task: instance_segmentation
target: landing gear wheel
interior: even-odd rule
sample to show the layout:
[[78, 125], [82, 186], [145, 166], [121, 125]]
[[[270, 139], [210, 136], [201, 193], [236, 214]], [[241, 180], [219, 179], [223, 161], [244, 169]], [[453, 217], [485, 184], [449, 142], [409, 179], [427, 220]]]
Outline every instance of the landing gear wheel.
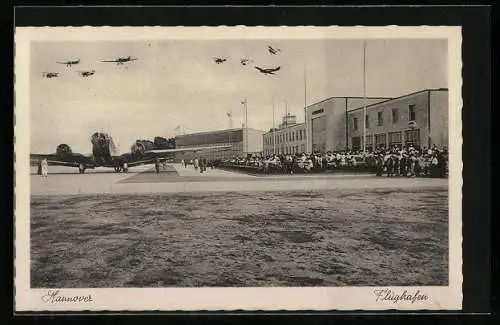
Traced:
[[79, 172], [80, 174], [84, 174], [85, 172], [85, 166], [82, 164], [80, 164], [79, 167]]
[[115, 166], [114, 168], [115, 172], [119, 173], [120, 171], [121, 173], [121, 167], [119, 166]]

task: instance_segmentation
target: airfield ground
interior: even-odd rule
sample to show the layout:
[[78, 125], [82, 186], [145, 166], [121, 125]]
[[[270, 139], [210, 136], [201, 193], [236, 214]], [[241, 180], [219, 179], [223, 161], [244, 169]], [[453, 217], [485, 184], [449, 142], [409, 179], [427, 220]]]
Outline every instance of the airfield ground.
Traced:
[[129, 175], [95, 171], [80, 175], [52, 169], [47, 179], [31, 174], [31, 287], [118, 287], [199, 286], [335, 286], [398, 285], [446, 285], [448, 280], [448, 188], [446, 179], [379, 178], [371, 175], [281, 176], [260, 177], [219, 170], [210, 170], [205, 174], [196, 173], [191, 166], [172, 165], [158, 175], [149, 167], [137, 167]]

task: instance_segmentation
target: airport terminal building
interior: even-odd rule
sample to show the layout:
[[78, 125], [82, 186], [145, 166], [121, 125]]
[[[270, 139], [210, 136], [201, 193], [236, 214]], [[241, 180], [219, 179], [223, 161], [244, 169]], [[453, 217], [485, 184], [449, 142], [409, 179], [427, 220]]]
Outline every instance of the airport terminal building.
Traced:
[[[378, 97], [366, 97], [366, 150], [382, 146], [386, 147], [396, 145], [402, 146], [409, 144], [428, 147], [434, 145], [441, 146], [448, 146], [448, 88], [428, 89], [404, 95], [396, 98]], [[305, 108], [306, 152], [319, 152], [353, 150], [363, 150], [363, 129], [364, 101], [363, 97], [332, 97], [309, 106]]]
[[[357, 108], [363, 106], [364, 97], [332, 97], [306, 107], [305, 110], [305, 117], [307, 134], [306, 149], [308, 153], [313, 152], [342, 151], [348, 149], [347, 134], [347, 116], [349, 111]], [[368, 105], [385, 101], [390, 98], [384, 97], [369, 97], [365, 99]]]
[[305, 123], [296, 123], [296, 116], [288, 114], [283, 117], [281, 125], [277, 128], [271, 130], [263, 135], [263, 145], [264, 149], [263, 154], [265, 156], [276, 154], [293, 154], [306, 152], [306, 136]]
[[212, 146], [231, 145], [230, 149], [220, 150], [222, 149], [207, 150], [196, 153], [189, 152], [183, 153], [176, 154], [176, 160], [180, 161], [181, 159], [190, 160], [202, 156], [209, 160], [221, 159], [237, 157], [243, 157], [249, 154], [261, 153], [263, 150], [263, 140], [262, 136], [264, 131], [248, 128], [238, 128], [222, 130], [194, 133], [176, 136], [176, 148], [190, 148], [202, 146]]
[[[428, 89], [366, 106], [366, 148], [372, 150], [381, 146], [385, 147], [413, 145], [423, 147], [430, 147], [434, 145], [439, 147], [448, 146], [448, 89]], [[347, 131], [350, 148], [354, 150], [363, 150], [363, 124], [364, 108], [360, 107], [348, 112], [348, 118]]]

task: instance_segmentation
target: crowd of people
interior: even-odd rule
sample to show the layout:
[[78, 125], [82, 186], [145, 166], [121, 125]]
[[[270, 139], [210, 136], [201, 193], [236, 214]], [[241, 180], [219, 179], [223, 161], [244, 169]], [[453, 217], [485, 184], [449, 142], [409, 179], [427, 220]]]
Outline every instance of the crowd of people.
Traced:
[[222, 167], [236, 169], [245, 169], [267, 174], [274, 173], [300, 173], [323, 172], [329, 170], [353, 170], [372, 172], [379, 176], [385, 175], [389, 177], [396, 176], [419, 177], [446, 177], [448, 170], [448, 152], [446, 147], [440, 148], [434, 146], [430, 148], [409, 145], [404, 147], [394, 146], [389, 148], [381, 147], [364, 152], [358, 151], [343, 151], [315, 152], [308, 155], [304, 153], [298, 154], [284, 154], [264, 156], [260, 155], [249, 155], [245, 157], [237, 157], [230, 159], [226, 159], [216, 162]]

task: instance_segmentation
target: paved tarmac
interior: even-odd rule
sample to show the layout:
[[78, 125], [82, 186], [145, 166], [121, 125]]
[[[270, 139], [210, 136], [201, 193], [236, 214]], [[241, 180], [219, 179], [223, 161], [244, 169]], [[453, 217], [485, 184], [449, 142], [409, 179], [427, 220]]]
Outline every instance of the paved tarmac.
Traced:
[[170, 164], [167, 169], [157, 174], [151, 166], [140, 166], [132, 168], [128, 174], [111, 172], [107, 169], [90, 170], [84, 174], [78, 174], [77, 168], [57, 167], [49, 167], [49, 177], [43, 178], [31, 170], [30, 183], [30, 189], [31, 195], [68, 195], [110, 193], [116, 194], [151, 193], [203, 192], [258, 191], [279, 191], [302, 190], [376, 188], [446, 188], [448, 184], [448, 179], [413, 178], [397, 177], [393, 178], [379, 177], [367, 174], [361, 175], [341, 175], [337, 174], [321, 175], [288, 175], [256, 176], [217, 169], [209, 170], [203, 174], [194, 170], [193, 166], [183, 167], [179, 164]]

